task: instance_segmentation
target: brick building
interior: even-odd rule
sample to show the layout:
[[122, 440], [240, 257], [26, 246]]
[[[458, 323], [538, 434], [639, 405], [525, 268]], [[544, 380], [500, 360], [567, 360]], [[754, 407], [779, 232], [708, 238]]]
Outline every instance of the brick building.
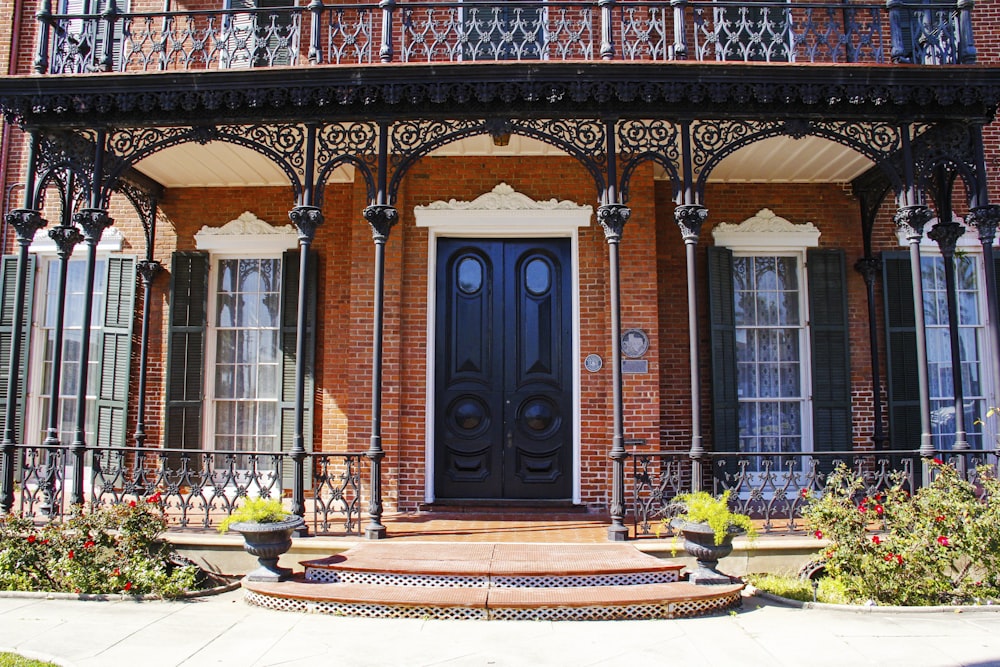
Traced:
[[[330, 514], [347, 512], [347, 528], [380, 537], [383, 511], [462, 505], [607, 508], [612, 539], [624, 538], [637, 486], [660, 491], [656, 503], [683, 487], [734, 488], [746, 503], [778, 500], [792, 513], [800, 488], [819, 486], [830, 459], [858, 452], [890, 452], [869, 465], [920, 466], [915, 454], [993, 449], [997, 428], [986, 415], [1000, 388], [993, 239], [1000, 212], [994, 205], [1000, 130], [992, 121], [1000, 94], [995, 7], [992, 3], [802, 3], [456, 2], [283, 5], [16, 0], [2, 4], [0, 104], [6, 115], [1, 155], [5, 222], [0, 349], [4, 411], [3, 503], [46, 512], [59, 502], [161, 490], [175, 507], [208, 516], [231, 507], [242, 492], [281, 492], [321, 530], [340, 531]], [[632, 468], [655, 464], [652, 483]]]

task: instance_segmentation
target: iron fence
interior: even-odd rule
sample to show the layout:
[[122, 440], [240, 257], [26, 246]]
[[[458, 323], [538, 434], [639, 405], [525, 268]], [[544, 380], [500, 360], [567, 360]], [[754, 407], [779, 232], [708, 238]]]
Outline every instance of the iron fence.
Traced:
[[949, 64], [975, 61], [971, 20], [972, 2], [888, 3], [754, 2], [722, 0], [619, 1], [574, 2], [557, 0], [395, 2], [327, 4], [318, 1], [296, 7], [156, 12], [117, 12], [112, 4], [101, 14], [51, 13], [51, 0], [47, 0], [37, 15], [39, 34], [34, 67], [38, 73], [135, 72], [249, 68], [331, 63], [360, 65], [383, 62], [558, 61], [622, 60], [627, 61], [673, 61], [677, 60], [808, 63], [889, 63]]
[[[838, 465], [844, 465], [863, 479], [867, 496], [898, 484], [911, 493], [919, 487], [927, 471], [919, 453], [912, 450], [885, 450], [763, 454], [745, 453], [705, 453], [703, 460], [707, 467], [703, 479], [695, 480], [694, 462], [686, 452], [632, 452], [632, 496], [630, 509], [633, 519], [633, 530], [636, 537], [672, 535], [668, 522], [680, 510], [675, 502], [676, 496], [699, 488], [717, 495], [729, 489], [732, 508], [758, 520], [762, 533], [803, 531], [801, 513], [809, 498], [824, 493], [828, 476]], [[995, 471], [1000, 462], [996, 451], [939, 451], [935, 454], [944, 462], [955, 466], [966, 479], [975, 484], [980, 465], [991, 466]]]
[[[153, 501], [162, 509], [171, 529], [212, 529], [250, 497], [282, 498], [290, 487], [294, 463], [287, 452], [244, 452], [147, 448], [93, 448], [86, 450], [81, 458], [83, 475], [77, 476], [75, 452], [69, 447], [17, 446], [13, 457], [15, 486], [11, 510], [39, 520], [59, 520], [69, 513], [74, 480], [82, 479], [85, 502], [98, 505]], [[305, 520], [315, 534], [359, 535], [363, 491], [361, 479], [365, 454], [340, 452], [307, 453], [305, 467], [306, 473]]]

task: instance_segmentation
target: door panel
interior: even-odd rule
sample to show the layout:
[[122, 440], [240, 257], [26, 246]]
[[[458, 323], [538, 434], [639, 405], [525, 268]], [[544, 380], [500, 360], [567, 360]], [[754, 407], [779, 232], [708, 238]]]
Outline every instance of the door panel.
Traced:
[[571, 302], [568, 239], [526, 240], [486, 240], [440, 239], [438, 243], [436, 375], [435, 488], [437, 498], [567, 499], [572, 495], [572, 459]]

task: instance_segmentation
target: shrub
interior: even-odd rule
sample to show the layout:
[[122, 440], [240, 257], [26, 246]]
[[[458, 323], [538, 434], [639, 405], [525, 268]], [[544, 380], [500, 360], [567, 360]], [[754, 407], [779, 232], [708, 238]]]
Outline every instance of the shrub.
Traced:
[[842, 466], [830, 474], [824, 495], [810, 500], [802, 513], [818, 538], [828, 537], [832, 544], [823, 553], [827, 573], [840, 583], [851, 602], [899, 605], [924, 605], [985, 602], [1000, 599], [1000, 484], [989, 467], [977, 468], [978, 488], [962, 479], [954, 468], [935, 459], [930, 463], [934, 481], [911, 496], [896, 478], [886, 491], [865, 496], [863, 479]]
[[49, 523], [39, 527], [29, 518], [13, 514], [0, 517], [0, 588], [7, 590], [36, 590], [98, 594], [115, 593], [148, 594], [172, 598], [197, 587], [199, 571], [195, 566], [175, 563], [171, 548], [157, 537], [166, 529], [166, 521], [158, 509], [158, 496], [154, 495], [146, 502], [101, 506], [88, 510], [81, 506], [74, 507], [66, 523]]

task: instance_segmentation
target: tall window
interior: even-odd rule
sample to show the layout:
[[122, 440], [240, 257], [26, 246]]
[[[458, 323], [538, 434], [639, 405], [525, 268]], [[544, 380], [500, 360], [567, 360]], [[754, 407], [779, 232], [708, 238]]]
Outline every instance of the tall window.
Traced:
[[807, 419], [803, 355], [806, 345], [799, 263], [798, 256], [733, 256], [733, 272], [740, 451], [751, 453], [799, 452], [808, 447], [804, 423]]
[[[81, 353], [84, 293], [86, 266], [85, 260], [71, 260], [68, 264], [60, 381], [58, 419], [59, 440], [66, 445], [74, 440], [76, 427]], [[36, 409], [32, 410], [33, 429], [38, 435], [40, 442], [45, 438], [52, 396], [52, 370], [55, 348], [60, 261], [54, 259], [43, 262], [40, 277], [43, 282], [40, 297], [40, 318], [36, 343], [41, 364], [37, 366], [38, 375], [35, 381]], [[89, 365], [86, 397], [87, 405], [85, 431], [87, 443], [96, 443], [97, 399], [100, 372], [99, 335], [102, 327], [106, 286], [105, 259], [98, 259], [96, 264], [91, 321], [90, 349], [87, 355]]]
[[216, 264], [214, 323], [215, 352], [213, 382], [210, 394], [215, 448], [228, 451], [277, 451], [280, 447], [279, 439], [280, 427], [279, 412], [281, 365], [281, 257], [261, 258], [219, 259]]
[[[921, 277], [924, 294], [924, 319], [926, 328], [932, 435], [935, 449], [951, 449], [955, 440], [955, 409], [952, 360], [943, 257], [924, 254], [921, 261]], [[973, 254], [962, 254], [955, 258], [960, 353], [965, 424], [970, 445], [975, 449], [983, 445], [982, 422], [987, 404], [982, 352], [983, 342], [986, 338], [980, 293], [980, 256]]]

